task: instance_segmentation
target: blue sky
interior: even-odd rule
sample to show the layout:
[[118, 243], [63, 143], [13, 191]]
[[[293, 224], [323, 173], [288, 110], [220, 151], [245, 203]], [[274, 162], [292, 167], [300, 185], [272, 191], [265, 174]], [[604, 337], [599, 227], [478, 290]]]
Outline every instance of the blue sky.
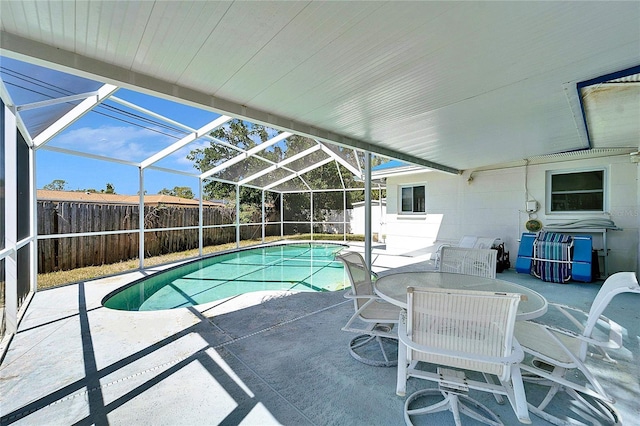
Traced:
[[[114, 95], [75, 122], [36, 151], [36, 186], [40, 189], [56, 180], [64, 180], [66, 190], [104, 190], [108, 184], [112, 184], [118, 194], [134, 195], [139, 192], [138, 166], [51, 151], [55, 148], [119, 160], [137, 164], [179, 140], [190, 132], [159, 119], [129, 108], [113, 100], [119, 98], [193, 129], [198, 129], [218, 118], [219, 114], [125, 89], [119, 89]], [[0, 73], [13, 101], [19, 106], [73, 94], [89, 92], [100, 87], [101, 83], [9, 58], [0, 56]], [[189, 176], [146, 169], [144, 177], [144, 189], [147, 194], [155, 194], [164, 188], [189, 187], [198, 197], [198, 178]], [[209, 140], [199, 139], [156, 163], [155, 166], [195, 174], [199, 173], [186, 157], [193, 149], [210, 146]], [[58, 118], [54, 106], [23, 110], [21, 114], [35, 132]], [[284, 141], [269, 147], [265, 151], [274, 150], [276, 146], [283, 150], [288, 148]], [[270, 138], [280, 132], [268, 129]]]
[[[185, 135], [165, 128], [156, 123], [141, 122], [138, 118], [126, 115], [128, 113], [142, 114], [129, 109], [117, 103], [107, 101], [105, 106], [88, 113], [51, 140], [46, 145], [103, 156], [111, 156], [118, 159], [137, 163], [175, 142]], [[138, 169], [135, 167], [49, 151], [45, 149], [38, 149], [36, 160], [36, 171], [37, 187], [41, 188], [54, 180], [59, 179], [66, 181], [66, 190], [84, 189], [105, 189], [107, 183], [111, 183], [118, 194], [136, 194], [138, 190]], [[196, 129], [219, 117], [217, 114], [124, 89], [119, 89], [114, 96], [125, 100]], [[176, 186], [188, 186], [197, 194], [198, 180], [184, 175], [147, 170], [145, 174], [145, 189], [148, 194], [154, 194], [164, 188], [172, 189]], [[186, 158], [187, 153], [196, 147], [209, 146], [209, 141], [199, 140], [157, 163], [161, 167], [190, 172], [197, 171]], [[119, 111], [112, 109], [108, 106], [115, 106]], [[149, 116], [154, 121], [159, 121]]]

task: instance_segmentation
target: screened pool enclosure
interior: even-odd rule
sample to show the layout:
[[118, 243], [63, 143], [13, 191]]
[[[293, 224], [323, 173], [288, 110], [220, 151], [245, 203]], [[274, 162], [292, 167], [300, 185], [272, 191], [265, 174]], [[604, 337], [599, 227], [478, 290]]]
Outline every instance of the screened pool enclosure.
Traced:
[[[20, 307], [36, 287], [38, 273], [137, 259], [139, 268], [146, 267], [145, 258], [182, 250], [189, 257], [206, 254], [206, 247], [230, 243], [236, 247], [272, 239], [301, 238], [310, 240], [328, 238], [346, 241], [352, 233], [351, 204], [362, 201], [369, 207], [373, 198], [383, 198], [384, 182], [370, 181], [371, 164], [384, 161], [364, 151], [329, 143], [319, 138], [282, 131], [258, 123], [152, 97], [123, 88], [3, 57], [0, 83], [4, 129], [2, 158], [4, 190], [1, 211], [14, 204], [18, 208], [6, 215], [0, 262], [6, 305], [6, 331], [14, 332]], [[56, 169], [53, 181], [39, 176], [42, 167], [54, 165]], [[370, 246], [371, 231], [370, 214], [363, 238]], [[131, 184], [126, 201], [119, 189], [124, 183]], [[97, 179], [106, 183], [106, 189], [88, 186]], [[174, 196], [152, 202], [153, 193]]]

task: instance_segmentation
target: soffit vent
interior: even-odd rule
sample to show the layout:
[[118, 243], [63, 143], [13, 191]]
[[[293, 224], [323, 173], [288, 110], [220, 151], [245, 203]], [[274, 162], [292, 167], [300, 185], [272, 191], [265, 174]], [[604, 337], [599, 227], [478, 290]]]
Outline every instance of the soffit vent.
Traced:
[[635, 150], [627, 148], [594, 148], [596, 149], [583, 150], [537, 156], [529, 158], [529, 164], [538, 164], [583, 159], [603, 157], [629, 154]]
[[615, 79], [610, 80], [605, 82], [604, 84], [615, 83], [640, 83], [640, 73], [636, 74], [635, 74]]
[[625, 148], [603, 148], [599, 149], [595, 149], [575, 151], [537, 156], [531, 157], [527, 159], [506, 163], [473, 169], [473, 172], [506, 169], [514, 167], [520, 167], [526, 165], [552, 163], [565, 161], [569, 161], [585, 159], [611, 156], [628, 155], [636, 151], [635, 149]]

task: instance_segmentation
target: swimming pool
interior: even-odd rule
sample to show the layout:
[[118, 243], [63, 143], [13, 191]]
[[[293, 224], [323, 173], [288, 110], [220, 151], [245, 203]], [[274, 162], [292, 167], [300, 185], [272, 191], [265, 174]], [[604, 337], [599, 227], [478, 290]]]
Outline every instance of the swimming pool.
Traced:
[[171, 309], [197, 305], [222, 299], [249, 292], [274, 290], [295, 291], [332, 291], [344, 289], [350, 285], [341, 262], [334, 259], [336, 254], [347, 246], [328, 243], [293, 243], [249, 249], [213, 256], [184, 264], [136, 281], [107, 295], [102, 302], [104, 306], [112, 309], [132, 311], [145, 311]]

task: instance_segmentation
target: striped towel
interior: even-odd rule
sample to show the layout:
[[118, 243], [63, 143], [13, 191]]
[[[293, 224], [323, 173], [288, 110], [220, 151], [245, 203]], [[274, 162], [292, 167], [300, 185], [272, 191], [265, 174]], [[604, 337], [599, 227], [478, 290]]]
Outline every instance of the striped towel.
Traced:
[[540, 259], [547, 259], [556, 261], [554, 262], [548, 262], [544, 260], [533, 260], [531, 273], [541, 279], [548, 282], [564, 283], [571, 279], [571, 269], [570, 248], [572, 244], [572, 237], [565, 234], [546, 232], [540, 232], [534, 244], [534, 257]]

